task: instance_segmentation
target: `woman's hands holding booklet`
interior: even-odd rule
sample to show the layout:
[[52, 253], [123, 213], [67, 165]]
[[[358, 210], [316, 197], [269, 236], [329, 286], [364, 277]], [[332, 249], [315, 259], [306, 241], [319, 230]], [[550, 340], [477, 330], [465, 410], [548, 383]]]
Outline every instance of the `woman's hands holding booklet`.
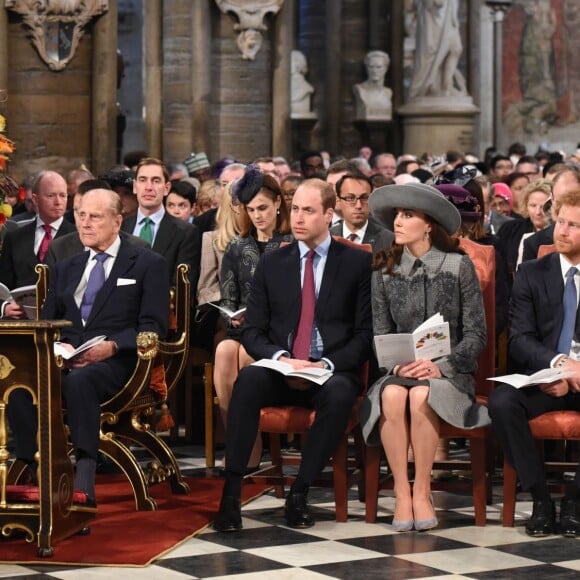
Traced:
[[426, 359], [418, 359], [418, 360], [402, 365], [397, 365], [393, 370], [393, 374], [400, 377], [422, 380], [433, 378], [441, 378], [442, 375], [437, 365], [430, 360]]

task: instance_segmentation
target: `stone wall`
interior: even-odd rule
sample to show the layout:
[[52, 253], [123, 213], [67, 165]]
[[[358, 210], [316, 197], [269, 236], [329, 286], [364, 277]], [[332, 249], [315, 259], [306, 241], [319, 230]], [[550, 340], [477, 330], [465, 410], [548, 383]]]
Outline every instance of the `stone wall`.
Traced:
[[41, 59], [25, 34], [19, 16], [10, 13], [8, 20], [8, 76], [7, 129], [10, 136], [16, 143], [17, 148], [10, 166], [10, 173], [19, 180], [43, 167], [65, 172], [84, 163], [91, 167], [91, 28], [87, 30], [80, 42], [76, 55], [64, 71], [52, 73]]

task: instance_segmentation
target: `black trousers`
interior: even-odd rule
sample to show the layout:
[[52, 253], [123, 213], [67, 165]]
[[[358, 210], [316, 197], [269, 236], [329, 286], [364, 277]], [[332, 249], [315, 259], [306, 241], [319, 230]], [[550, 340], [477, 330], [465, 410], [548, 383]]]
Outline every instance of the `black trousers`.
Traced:
[[[62, 394], [67, 414], [67, 422], [70, 428], [72, 441], [76, 451], [80, 451], [96, 460], [98, 453], [100, 422], [100, 404], [110, 398], [122, 388], [135, 368], [135, 357], [131, 355], [126, 357], [116, 357], [63, 373], [61, 379]], [[37, 411], [28, 392], [23, 389], [17, 389], [11, 393], [7, 410], [7, 417], [15, 439], [17, 457], [28, 462], [32, 461], [37, 450], [37, 436], [38, 426]]]
[[284, 405], [293, 405], [316, 409], [316, 417], [310, 430], [304, 449], [298, 475], [308, 486], [324, 468], [335, 450], [341, 437], [344, 433], [354, 404], [358, 395], [362, 391], [357, 375], [348, 373], [336, 373], [322, 386], [314, 385], [304, 392], [290, 387], [282, 374], [264, 368], [251, 366], [242, 370], [234, 386], [232, 399], [228, 410], [226, 448], [226, 463], [228, 471], [241, 476], [245, 471], [257, 433], [261, 408], [269, 406]]
[[[528, 423], [529, 420], [548, 412], [568, 410], [580, 411], [580, 393], [569, 393], [563, 397], [553, 397], [545, 394], [537, 387], [532, 387], [517, 389], [508, 385], [500, 385], [492, 391], [489, 399], [488, 408], [494, 430], [501, 444], [508, 459], [514, 467], [523, 489], [528, 490], [535, 485], [545, 483], [545, 473], [543, 461], [538, 451]], [[576, 469], [575, 484], [580, 487], [580, 465]]]

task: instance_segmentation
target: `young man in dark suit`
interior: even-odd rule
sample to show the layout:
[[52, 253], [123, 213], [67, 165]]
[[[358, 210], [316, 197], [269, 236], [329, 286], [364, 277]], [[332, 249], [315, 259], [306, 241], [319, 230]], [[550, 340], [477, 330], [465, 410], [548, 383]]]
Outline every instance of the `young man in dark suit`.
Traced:
[[[94, 484], [99, 439], [100, 405], [119, 391], [133, 372], [137, 360], [136, 339], [139, 332], [151, 331], [163, 338], [167, 330], [169, 313], [169, 276], [166, 261], [150, 250], [129, 245], [118, 236], [121, 223], [121, 201], [115, 192], [98, 189], [84, 194], [78, 213], [81, 242], [89, 250], [58, 263], [51, 273], [49, 290], [42, 314], [43, 319], [67, 319], [73, 325], [62, 330], [62, 340], [70, 351], [94, 337], [104, 335], [105, 340], [69, 360], [62, 378], [62, 390], [72, 440], [77, 457], [75, 488], [86, 493], [89, 505], [95, 502]], [[28, 393], [21, 388], [13, 392], [8, 405], [8, 417], [15, 437], [17, 458], [33, 466], [36, 449], [37, 416]]]
[[316, 417], [303, 450], [299, 473], [286, 501], [285, 516], [289, 527], [304, 528], [314, 525], [306, 500], [309, 485], [327, 463], [345, 430], [353, 405], [362, 388], [358, 376], [359, 369], [371, 352], [372, 324], [370, 298], [371, 254], [332, 240], [328, 230], [336, 197], [331, 185], [319, 179], [308, 179], [299, 186], [292, 201], [291, 214], [292, 231], [297, 241], [272, 253], [263, 255], [254, 275], [242, 333], [242, 344], [254, 359], [278, 359], [297, 369], [314, 366], [333, 370], [333, 375], [322, 387], [310, 382], [286, 380], [282, 374], [253, 365], [242, 370], [235, 384], [228, 414], [226, 454], [226, 480], [219, 512], [213, 527], [219, 531], [235, 531], [241, 528], [240, 500], [242, 480], [257, 432], [261, 408], [269, 405], [290, 404], [315, 408]]
[[370, 218], [369, 201], [372, 190], [372, 184], [366, 176], [356, 176], [347, 174], [340, 178], [335, 187], [337, 198], [337, 203], [340, 207], [343, 220], [338, 222], [329, 229], [331, 234], [343, 237], [360, 244], [371, 244], [373, 253], [381, 250], [388, 250], [394, 239], [394, 233]]
[[171, 281], [175, 276], [177, 266], [182, 263], [188, 264], [190, 268], [189, 276], [193, 288], [197, 288], [201, 250], [201, 240], [196, 226], [173, 217], [166, 212], [163, 203], [165, 198], [168, 194], [171, 186], [168, 173], [162, 161], [154, 158], [143, 158], [137, 166], [133, 189], [139, 203], [137, 213], [124, 218], [121, 228], [123, 231], [145, 239], [150, 245], [153, 251], [164, 256], [168, 263]]
[[[6, 233], [0, 257], [0, 281], [10, 289], [35, 284], [37, 277], [35, 270], [36, 265], [45, 261], [48, 249], [53, 240], [75, 230], [75, 226], [63, 218], [67, 202], [67, 184], [63, 177], [54, 171], [42, 171], [37, 176], [32, 186], [32, 198], [37, 210], [36, 219], [29, 223], [17, 229]], [[23, 308], [14, 302], [5, 302], [2, 306], [2, 316], [13, 318], [26, 318]]]
[[[523, 263], [519, 268], [512, 291], [512, 315], [509, 344], [510, 357], [520, 367], [519, 372], [530, 374], [548, 367], [558, 367], [574, 373], [569, 379], [554, 383], [518, 389], [508, 385], [500, 385], [490, 394], [489, 411], [493, 426], [508, 458], [515, 468], [523, 489], [531, 492], [533, 500], [533, 513], [526, 525], [526, 532], [532, 536], [543, 536], [555, 532], [555, 508], [547, 487], [543, 461], [538, 452], [528, 423], [530, 419], [551, 411], [568, 410], [580, 411], [580, 322], [577, 315], [580, 273], [580, 191], [563, 194], [555, 204], [556, 219], [554, 237], [557, 252], [536, 260]], [[580, 464], [574, 479], [569, 484], [560, 509], [560, 532], [566, 536], [580, 536]]]

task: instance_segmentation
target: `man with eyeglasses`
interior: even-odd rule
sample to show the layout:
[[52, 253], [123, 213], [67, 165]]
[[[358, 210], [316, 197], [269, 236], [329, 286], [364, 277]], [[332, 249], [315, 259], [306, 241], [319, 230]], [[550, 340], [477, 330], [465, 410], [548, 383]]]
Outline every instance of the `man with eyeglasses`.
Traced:
[[331, 235], [337, 235], [359, 244], [371, 244], [373, 251], [386, 250], [390, 247], [394, 239], [394, 235], [391, 231], [374, 221], [369, 220], [369, 200], [372, 189], [371, 181], [365, 176], [360, 175], [344, 174], [336, 184], [337, 203], [340, 207], [343, 220], [330, 227]]
[[[37, 176], [32, 186], [32, 200], [37, 210], [36, 219], [16, 230], [7, 232], [0, 257], [0, 281], [10, 289], [35, 284], [37, 277], [35, 270], [36, 264], [44, 262], [52, 240], [75, 230], [75, 226], [63, 218], [67, 205], [67, 184], [65, 180], [59, 173], [52, 171], [41, 171]], [[7, 301], [2, 304], [1, 316], [13, 318], [27, 318], [23, 308], [15, 302]]]

